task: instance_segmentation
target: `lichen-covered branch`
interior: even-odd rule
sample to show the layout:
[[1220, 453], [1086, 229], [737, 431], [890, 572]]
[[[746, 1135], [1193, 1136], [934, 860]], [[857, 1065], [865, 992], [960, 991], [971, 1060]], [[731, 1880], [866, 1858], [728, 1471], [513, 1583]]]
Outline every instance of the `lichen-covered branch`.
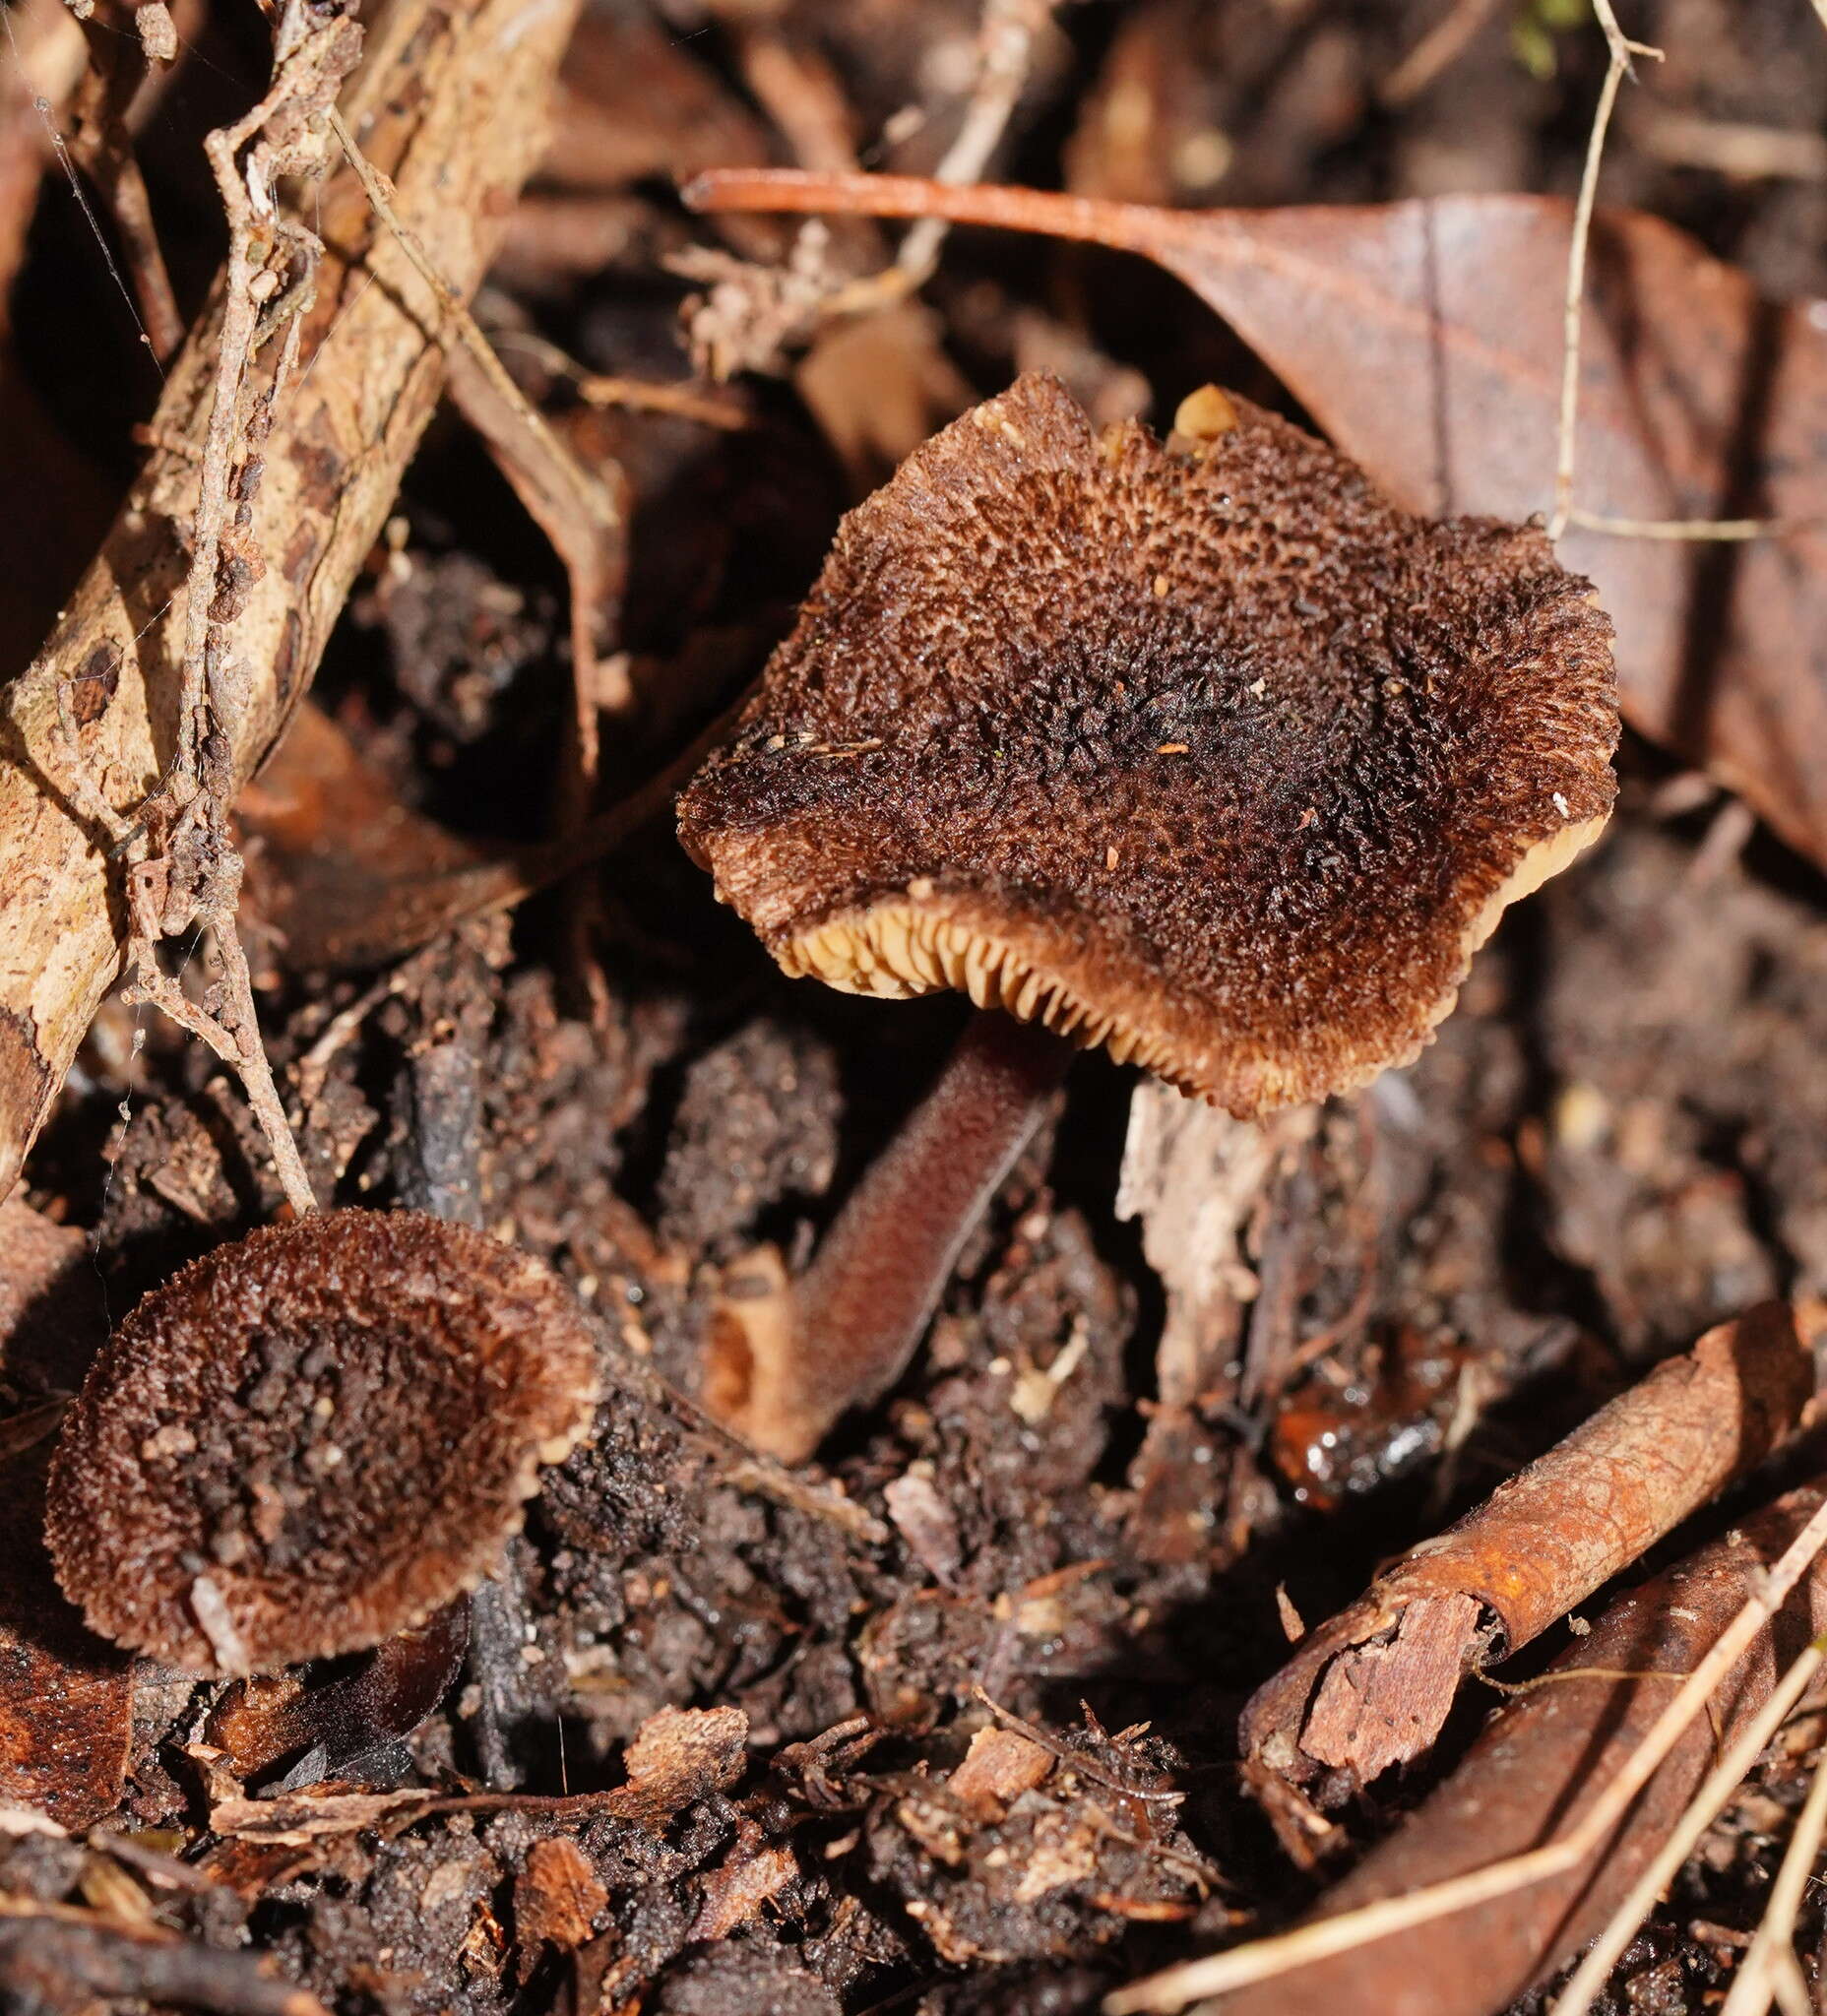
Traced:
[[[8, 693], [0, 723], [0, 1195], [11, 1186], [95, 1008], [120, 972], [128, 921], [112, 833], [173, 770], [184, 682], [192, 532], [224, 318], [222, 285], [174, 364], [155, 420], [156, 449], [41, 656]], [[233, 631], [239, 703], [220, 756], [234, 785], [251, 776], [304, 695], [353, 578], [380, 529], [444, 381], [439, 315], [422, 281], [349, 174], [325, 186], [312, 304], [292, 326], [296, 363], [261, 449], [262, 472], [245, 531], [265, 559], [243, 588]], [[443, 10], [404, 9], [381, 26], [341, 110], [365, 153], [392, 180], [396, 205], [450, 286], [466, 297], [479, 281], [522, 180], [540, 157], [552, 79], [576, 13], [574, 0], [467, 0]], [[73, 749], [61, 726], [73, 717]]]

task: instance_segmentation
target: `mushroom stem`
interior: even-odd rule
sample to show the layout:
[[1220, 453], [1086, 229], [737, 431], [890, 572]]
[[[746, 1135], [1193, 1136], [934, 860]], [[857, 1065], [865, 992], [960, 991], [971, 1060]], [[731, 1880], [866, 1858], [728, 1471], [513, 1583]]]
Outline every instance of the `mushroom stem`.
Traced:
[[742, 1428], [751, 1441], [787, 1463], [805, 1461], [844, 1413], [877, 1399], [899, 1379], [913, 1355], [966, 1240], [1034, 1132], [1077, 1050], [1052, 1031], [992, 1011], [975, 1014], [933, 1086], [851, 1193], [792, 1294], [791, 1340], [768, 1383], [779, 1383], [771, 1395], [750, 1386]]

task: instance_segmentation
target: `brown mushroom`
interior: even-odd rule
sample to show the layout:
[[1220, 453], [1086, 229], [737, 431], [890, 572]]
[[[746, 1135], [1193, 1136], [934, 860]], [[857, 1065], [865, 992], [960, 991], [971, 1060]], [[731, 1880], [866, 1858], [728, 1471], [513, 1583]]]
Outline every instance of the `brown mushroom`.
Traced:
[[597, 1394], [598, 1356], [593, 1329], [566, 1288], [538, 1261], [469, 1229], [417, 1214], [342, 1211], [264, 1230], [212, 1251], [142, 1300], [102, 1350], [65, 1422], [51, 1468], [46, 1536], [60, 1584], [97, 1631], [175, 1666], [208, 1674], [259, 1671], [368, 1647], [420, 1620], [490, 1572], [536, 1484], [538, 1465], [560, 1460], [588, 1430]]
[[[787, 973], [894, 998], [951, 986], [1080, 1045], [1095, 1043], [1242, 1116], [1358, 1087], [1424, 1046], [1500, 913], [1590, 845], [1609, 815], [1617, 724], [1606, 619], [1536, 527], [1415, 518], [1387, 504], [1354, 464], [1284, 420], [1210, 387], [1186, 401], [1166, 444], [1133, 422], [1099, 435], [1056, 381], [1033, 375], [947, 427], [844, 523], [824, 571], [736, 732], [680, 798], [681, 838]], [[931, 1307], [881, 1306], [865, 1328], [819, 1341], [833, 1281], [799, 1303], [809, 1419], [896, 1375]], [[833, 1235], [862, 1254], [891, 1245], [921, 1177], [905, 1168], [893, 1196], [875, 1184], [867, 1236], [845, 1216]]]

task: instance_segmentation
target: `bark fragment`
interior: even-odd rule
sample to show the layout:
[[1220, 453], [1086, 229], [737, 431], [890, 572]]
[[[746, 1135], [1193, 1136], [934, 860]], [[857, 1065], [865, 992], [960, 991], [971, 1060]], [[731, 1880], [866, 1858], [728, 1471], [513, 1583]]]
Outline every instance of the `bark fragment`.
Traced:
[[[121, 938], [113, 864], [93, 819], [82, 813], [73, 758], [115, 813], [137, 807], [169, 763], [184, 662], [187, 557], [173, 528], [196, 510], [197, 468], [182, 444], [200, 443], [209, 417], [220, 317], [220, 296], [176, 359], [155, 420], [157, 448], [39, 659], [10, 691], [0, 728], [0, 1193], [9, 1188], [96, 1006], [120, 968]], [[286, 561], [249, 584], [234, 633], [249, 691], [229, 755], [237, 779], [249, 777], [294, 712], [434, 405], [444, 378], [438, 315], [422, 283], [348, 175], [325, 186], [315, 302], [301, 332], [298, 377], [268, 437], [252, 535]], [[460, 295], [473, 290], [501, 230], [509, 201], [541, 151], [546, 95], [576, 9], [569, 1], [530, 15], [520, 0], [469, 0], [383, 32], [344, 106], [350, 129], [394, 180], [396, 206]], [[102, 646], [119, 654], [118, 689], [104, 713], [61, 746], [59, 693]]]
[[[1555, 1839], [1574, 1826], [1670, 1701], [1670, 1678], [1689, 1672], [1759, 1586], [1762, 1576], [1822, 1501], [1819, 1484], [1789, 1494], [1751, 1521], [1622, 1599], [1549, 1669], [1548, 1679], [1498, 1715], [1451, 1778], [1324, 1900], [1323, 1919], [1483, 1866]], [[1340, 2010], [1377, 2010], [1380, 2016], [1488, 2016], [1538, 1984], [1596, 1934], [1649, 1861], [1716, 1757], [1754, 1717], [1792, 1658], [1827, 1624], [1827, 1558], [1818, 1558], [1724, 1681], [1707, 1716], [1690, 1725], [1611, 1837], [1579, 1867], [1456, 1915], [1425, 1930], [1425, 1965], [1414, 1938], [1382, 1938], [1225, 1997], [1226, 2016], [1337, 2016]]]
[[1295, 1656], [1251, 1698], [1241, 1721], [1241, 1742], [1246, 1758], [1299, 1784], [1332, 1766], [1359, 1785], [1428, 1748], [1446, 1717], [1461, 1671], [1525, 1645], [1775, 1448], [1797, 1423], [1814, 1390], [1813, 1347], [1827, 1317], [1820, 1305], [1771, 1302], [1704, 1335], [1690, 1352], [1664, 1362], [1437, 1540], [1423, 1544], [1379, 1577], [1363, 1597], [1304, 1638]]

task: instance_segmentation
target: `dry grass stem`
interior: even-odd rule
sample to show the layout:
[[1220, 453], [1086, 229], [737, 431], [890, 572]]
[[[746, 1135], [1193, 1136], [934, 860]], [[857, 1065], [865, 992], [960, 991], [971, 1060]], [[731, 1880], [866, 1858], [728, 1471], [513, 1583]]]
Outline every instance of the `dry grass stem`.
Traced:
[[1755, 519], [1724, 520], [1647, 520], [1595, 514], [1570, 506], [1566, 518], [1567, 526], [1640, 539], [1737, 541], [1749, 540], [1771, 536], [1783, 529], [1778, 522]]
[[1554, 502], [1548, 528], [1549, 538], [1558, 541], [1570, 523], [1574, 482], [1584, 289], [1589, 239], [1606, 138], [1619, 88], [1625, 76], [1633, 74], [1632, 55], [1662, 59], [1662, 50], [1627, 40], [1619, 28], [1609, 0], [1595, 0], [1595, 10], [1607, 43], [1608, 63], [1590, 134], [1572, 226], [1563, 311], [1564, 345], [1558, 425]]
[[[890, 266], [853, 280], [835, 270], [829, 255], [829, 232], [817, 221], [800, 231], [786, 266], [756, 267], [705, 248], [693, 248], [668, 262], [675, 272], [712, 283], [712, 290], [692, 316], [693, 348], [718, 379], [741, 369], [776, 369], [782, 351], [836, 317], [862, 317], [896, 305], [924, 284], [934, 270], [951, 222], [935, 210], [914, 219]], [[984, 0], [978, 42], [978, 69], [958, 133], [932, 175], [935, 186], [967, 186], [979, 177], [1007, 128], [1030, 71], [1036, 38], [1052, 15], [1054, 0]], [[832, 137], [823, 121], [818, 133], [792, 136], [813, 143], [817, 167], [833, 153]]]
[[1822, 1668], [1827, 1639], [1816, 1639], [1793, 1662], [1767, 1702], [1708, 1775], [1653, 1858], [1554, 2003], [1549, 2016], [1586, 2016], [1638, 1928], [1713, 1820], [1753, 1767], [1760, 1754]]
[[1527, 1853], [1409, 1893], [1164, 1971], [1117, 1991], [1105, 2001], [1106, 2016], [1156, 2016], [1384, 1937], [1426, 1923], [1576, 1867], [1607, 1838], [1668, 1754], [1827, 1542], [1826, 1502], [1816, 1510], [1771, 1571], [1760, 1593], [1746, 1602], [1698, 1666], [1685, 1678], [1636, 1750], [1569, 1833]]
[[1815, 2005], [1801, 1977], [1793, 1944], [1796, 1921], [1827, 1828], [1827, 1757], [1818, 1758], [1806, 1801], [1796, 1819], [1786, 1853], [1752, 1944], [1742, 1960], [1720, 2016], [1763, 2016], [1774, 1999], [1788, 2016], [1793, 2009], [1811, 2016]]

